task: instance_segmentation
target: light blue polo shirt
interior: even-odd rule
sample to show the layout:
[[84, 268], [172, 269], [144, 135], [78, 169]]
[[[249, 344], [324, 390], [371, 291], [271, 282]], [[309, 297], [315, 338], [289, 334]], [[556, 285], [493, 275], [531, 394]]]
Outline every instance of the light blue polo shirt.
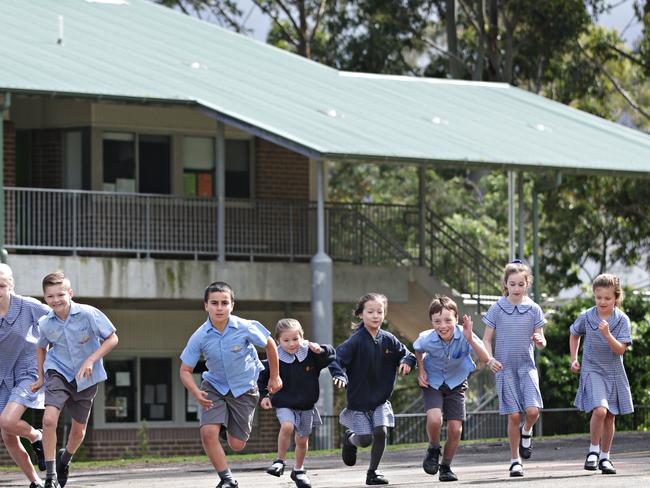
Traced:
[[[55, 370], [66, 378], [70, 382], [76, 379], [75, 376], [87, 358], [100, 347], [101, 342], [115, 333], [116, 329], [106, 315], [96, 308], [89, 305], [78, 304], [73, 301], [67, 318], [64, 322], [52, 311], [39, 319], [40, 337], [37, 345], [42, 348], [51, 347], [47, 352], [43, 371]], [[107, 375], [103, 365], [103, 358], [94, 363], [91, 378], [85, 377], [77, 381], [77, 391], [81, 391], [87, 388], [107, 379]]]
[[220, 393], [225, 396], [230, 390], [234, 397], [238, 397], [256, 386], [259, 374], [264, 368], [258, 356], [255, 346], [265, 347], [270, 333], [262, 324], [256, 321], [243, 319], [230, 314], [229, 320], [223, 332], [219, 332], [212, 324], [209, 318], [193, 333], [180, 357], [183, 363], [194, 368], [201, 357], [205, 358], [207, 370], [201, 377], [207, 381]]
[[[442, 340], [436, 331], [432, 329], [422, 332], [413, 344], [414, 350], [425, 354], [423, 361], [428, 383], [433, 389], [439, 389], [442, 384], [446, 384], [451, 390], [466, 381], [469, 374], [477, 368], [471, 356], [472, 348], [463, 335], [463, 331], [461, 325], [456, 325], [453, 336], [449, 342]], [[479, 338], [473, 333], [474, 340], [480, 342]]]

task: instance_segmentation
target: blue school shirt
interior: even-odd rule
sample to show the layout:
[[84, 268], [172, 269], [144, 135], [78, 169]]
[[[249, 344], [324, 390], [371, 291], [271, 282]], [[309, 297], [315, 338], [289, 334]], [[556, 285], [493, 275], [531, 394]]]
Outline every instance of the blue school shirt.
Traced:
[[234, 397], [238, 397], [256, 386], [259, 374], [264, 368], [258, 356], [255, 346], [266, 347], [270, 333], [262, 324], [256, 321], [243, 319], [230, 314], [229, 320], [223, 332], [219, 332], [212, 324], [209, 318], [193, 333], [180, 357], [183, 363], [194, 368], [202, 355], [205, 359], [207, 370], [202, 376], [204, 380], [208, 381], [220, 394], [226, 395], [230, 390]]
[[[469, 343], [464, 336], [461, 325], [456, 325], [453, 336], [448, 343], [441, 339], [436, 330], [428, 330], [421, 333], [412, 346], [416, 352], [425, 353], [423, 361], [428, 383], [433, 389], [439, 389], [443, 383], [452, 389], [463, 383], [467, 379], [468, 375], [476, 369], [475, 364], [471, 357], [472, 349]], [[480, 342], [479, 338], [473, 333], [474, 340]]]
[[92, 376], [76, 379], [75, 376], [87, 358], [100, 347], [101, 342], [115, 333], [116, 329], [107, 316], [97, 309], [89, 305], [79, 304], [73, 301], [67, 318], [64, 322], [52, 311], [40, 318], [39, 322], [40, 332], [40, 338], [37, 345], [42, 348], [51, 347], [47, 352], [43, 371], [54, 370], [64, 376], [68, 382], [77, 381], [77, 391], [81, 391], [107, 379], [107, 375], [103, 365], [103, 359], [96, 361], [93, 366]]

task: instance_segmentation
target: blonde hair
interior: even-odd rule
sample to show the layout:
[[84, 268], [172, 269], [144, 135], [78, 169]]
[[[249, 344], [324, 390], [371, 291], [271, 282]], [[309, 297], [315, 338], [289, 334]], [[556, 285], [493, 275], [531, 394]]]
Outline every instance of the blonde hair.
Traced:
[[620, 306], [624, 298], [624, 293], [620, 283], [620, 278], [612, 274], [600, 274], [594, 279], [591, 290], [595, 292], [596, 288], [613, 288], [616, 301], [616, 306]]
[[3, 278], [7, 281], [7, 284], [10, 291], [13, 291], [14, 287], [14, 283], [13, 272], [10, 266], [4, 263], [0, 263], [0, 279]]
[[65, 275], [63, 271], [57, 270], [45, 276], [42, 282], [43, 291], [45, 291], [46, 287], [57, 285], [63, 285], [66, 289], [71, 290], [71, 283], [69, 279]]
[[519, 259], [516, 259], [509, 263], [505, 266], [504, 271], [502, 282], [502, 290], [504, 296], [508, 296], [507, 282], [510, 275], [518, 273], [522, 273], [525, 275], [527, 287], [531, 287], [533, 280], [532, 272], [529, 266]]
[[278, 321], [275, 328], [275, 339], [278, 340], [283, 332], [290, 331], [298, 331], [301, 337], [304, 338], [304, 331], [299, 321], [295, 319], [291, 318], [283, 318]]

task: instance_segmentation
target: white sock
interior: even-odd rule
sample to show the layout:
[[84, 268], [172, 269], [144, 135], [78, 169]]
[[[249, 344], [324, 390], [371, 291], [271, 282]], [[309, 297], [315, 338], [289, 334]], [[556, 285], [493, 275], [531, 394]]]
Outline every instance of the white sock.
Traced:
[[521, 464], [521, 460], [518, 458], [515, 458], [511, 459], [511, 467], [513, 463], [519, 463], [519, 465], [514, 465], [516, 466], [512, 467], [512, 471], [523, 471], [523, 468]]
[[34, 480], [30, 482], [32, 482], [36, 483], [38, 485], [43, 485], [44, 483], [44, 481], [40, 478], [38, 474], [34, 475], [36, 476]]
[[[532, 441], [530, 438], [526, 439], [522, 438], [521, 441], [523, 447], [526, 448], [530, 447]], [[532, 426], [529, 430], [525, 430], [524, 426], [522, 426], [521, 433], [524, 435], [532, 435]]]
[[589, 451], [587, 452], [592, 452], [599, 453], [600, 451], [600, 447], [601, 446], [597, 445], [590, 444]]
[[511, 459], [511, 464], [516, 463], [520, 463], [521, 465], [521, 461], [520, 458], [515, 458]]
[[33, 442], [32, 440], [32, 443], [37, 442], [42, 440], [43, 436], [42, 432], [40, 430], [36, 430], [37, 434], [36, 439], [35, 438]]
[[601, 452], [600, 455], [600, 460], [609, 459], [609, 452]]

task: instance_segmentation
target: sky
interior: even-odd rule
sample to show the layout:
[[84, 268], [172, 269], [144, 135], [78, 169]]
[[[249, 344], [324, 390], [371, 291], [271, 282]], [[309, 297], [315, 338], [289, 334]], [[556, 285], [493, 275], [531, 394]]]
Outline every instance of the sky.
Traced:
[[[634, 16], [633, 6], [634, 0], [609, 0], [608, 4], [613, 7], [609, 13], [604, 15], [599, 18], [599, 23], [611, 29], [617, 29], [619, 33], [623, 32], [623, 38], [628, 45], [632, 46], [633, 42], [641, 35], [642, 27]], [[270, 23], [267, 17], [249, 0], [237, 0], [240, 8], [248, 17], [245, 26], [253, 31], [251, 36], [261, 41], [265, 41], [270, 27]]]

